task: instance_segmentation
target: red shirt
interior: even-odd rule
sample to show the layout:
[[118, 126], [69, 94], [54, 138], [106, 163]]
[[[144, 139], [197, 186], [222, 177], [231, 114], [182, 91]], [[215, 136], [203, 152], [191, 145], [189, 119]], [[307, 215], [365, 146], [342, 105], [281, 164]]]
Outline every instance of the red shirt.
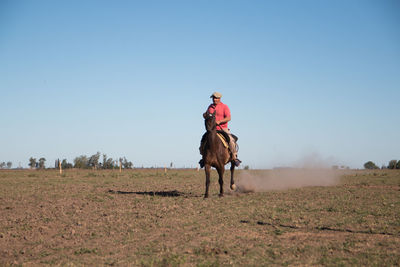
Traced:
[[[216, 111], [216, 121], [219, 121], [227, 117], [230, 117], [231, 115], [229, 107], [225, 104], [221, 102], [216, 105], [212, 104], [207, 109], [209, 113], [214, 113], [212, 112]], [[218, 130], [221, 130], [221, 128], [227, 129], [228, 128], [228, 124], [227, 122], [219, 125], [217, 127]]]

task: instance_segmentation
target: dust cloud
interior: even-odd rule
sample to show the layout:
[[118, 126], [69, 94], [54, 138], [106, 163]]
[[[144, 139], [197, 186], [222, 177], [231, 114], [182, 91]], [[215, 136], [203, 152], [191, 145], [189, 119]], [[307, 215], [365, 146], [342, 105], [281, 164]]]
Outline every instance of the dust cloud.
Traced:
[[340, 173], [336, 170], [332, 169], [330, 165], [325, 161], [320, 159], [320, 156], [312, 155], [298, 161], [293, 168], [278, 168], [270, 170], [256, 170], [248, 171], [244, 170], [239, 173], [237, 183], [237, 190], [240, 192], [262, 192], [274, 190], [281, 190], [305, 187], [314, 186], [332, 186], [338, 184], [340, 176]]
[[338, 173], [333, 170], [325, 169], [308, 169], [304, 168], [300, 169], [296, 168], [290, 169], [258, 170], [259, 171], [242, 171], [238, 176], [237, 188], [239, 192], [260, 192], [274, 190], [281, 190], [313, 186], [329, 186], [336, 185], [340, 179]]

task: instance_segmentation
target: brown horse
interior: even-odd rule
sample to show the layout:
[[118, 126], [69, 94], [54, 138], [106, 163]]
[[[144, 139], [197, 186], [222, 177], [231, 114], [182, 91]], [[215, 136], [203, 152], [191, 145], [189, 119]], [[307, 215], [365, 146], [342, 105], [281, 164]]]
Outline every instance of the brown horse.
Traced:
[[211, 113], [207, 112], [205, 119], [205, 126], [207, 131], [206, 136], [205, 145], [203, 151], [203, 160], [205, 169], [206, 179], [206, 188], [204, 198], [208, 198], [209, 194], [210, 174], [211, 167], [215, 167], [217, 171], [219, 176], [220, 193], [219, 195], [221, 198], [224, 194], [223, 183], [223, 177], [225, 169], [225, 165], [231, 161], [231, 178], [230, 187], [233, 191], [235, 189], [234, 178], [234, 174], [235, 164], [228, 149], [224, 145], [220, 138], [217, 135], [215, 112]]

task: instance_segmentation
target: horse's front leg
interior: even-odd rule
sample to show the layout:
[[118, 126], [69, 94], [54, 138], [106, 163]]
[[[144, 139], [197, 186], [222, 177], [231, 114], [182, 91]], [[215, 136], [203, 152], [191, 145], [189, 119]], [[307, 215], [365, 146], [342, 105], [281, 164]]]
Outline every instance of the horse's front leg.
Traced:
[[231, 174], [231, 178], [230, 185], [231, 190], [235, 190], [236, 188], [236, 186], [234, 182], [234, 175], [235, 165], [232, 161], [230, 170]]
[[204, 198], [208, 198], [209, 194], [210, 177], [210, 173], [211, 167], [209, 164], [206, 164], [205, 167], [206, 182], [206, 186]]
[[223, 197], [224, 195], [223, 182], [224, 184], [223, 180], [224, 170], [224, 166], [217, 168], [218, 174], [219, 174], [219, 178], [220, 192], [219, 197]]

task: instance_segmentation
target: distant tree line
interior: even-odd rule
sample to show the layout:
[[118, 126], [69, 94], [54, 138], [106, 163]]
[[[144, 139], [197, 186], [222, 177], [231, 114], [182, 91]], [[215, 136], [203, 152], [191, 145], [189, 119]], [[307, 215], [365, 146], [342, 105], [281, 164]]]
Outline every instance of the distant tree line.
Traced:
[[[380, 168], [383, 169], [400, 169], [400, 160], [390, 160], [388, 164], [389, 165], [384, 165]], [[369, 161], [365, 163], [364, 166], [365, 169], [379, 169], [379, 168], [374, 162], [370, 161]]]
[[8, 161], [10, 162], [5, 163], [7, 162], [1, 162], [0, 165], [0, 169], [5, 169], [6, 168], [11, 169], [12, 165], [12, 162]]
[[31, 157], [29, 160], [29, 162], [28, 166], [30, 166], [30, 168], [43, 169], [45, 169], [45, 163], [46, 159], [43, 157], [42, 157], [38, 160], [35, 158]]
[[[55, 168], [59, 168], [60, 163], [63, 170], [64, 169], [76, 168], [85, 169], [110, 169], [119, 168], [120, 164], [122, 168], [127, 169], [132, 169], [134, 164], [130, 161], [128, 161], [124, 156], [116, 160], [112, 158], [108, 158], [106, 154], [102, 154], [102, 161], [100, 161], [101, 152], [98, 152], [91, 156], [82, 155], [75, 158], [72, 163], [68, 162], [67, 159], [62, 159], [61, 162], [58, 158], [55, 162]], [[32, 156], [29, 160], [29, 164], [30, 168], [41, 169], [45, 169], [45, 165], [46, 159], [43, 157], [38, 160]], [[7, 167], [11, 168], [12, 163], [8, 162], [7, 164], [3, 162], [4, 163], [0, 163], [0, 169]]]
[[[102, 153], [98, 152], [91, 156], [82, 155], [74, 158], [73, 163], [68, 163], [66, 159], [61, 160], [61, 167], [64, 169], [72, 168], [89, 169], [110, 169], [119, 168], [119, 164], [121, 163], [122, 168], [127, 169], [133, 169], [133, 163], [125, 158], [125, 157], [115, 160], [112, 158], [108, 158], [106, 154], [102, 154], [102, 161], [99, 160]], [[59, 168], [60, 160], [56, 160], [55, 164], [55, 168]]]

